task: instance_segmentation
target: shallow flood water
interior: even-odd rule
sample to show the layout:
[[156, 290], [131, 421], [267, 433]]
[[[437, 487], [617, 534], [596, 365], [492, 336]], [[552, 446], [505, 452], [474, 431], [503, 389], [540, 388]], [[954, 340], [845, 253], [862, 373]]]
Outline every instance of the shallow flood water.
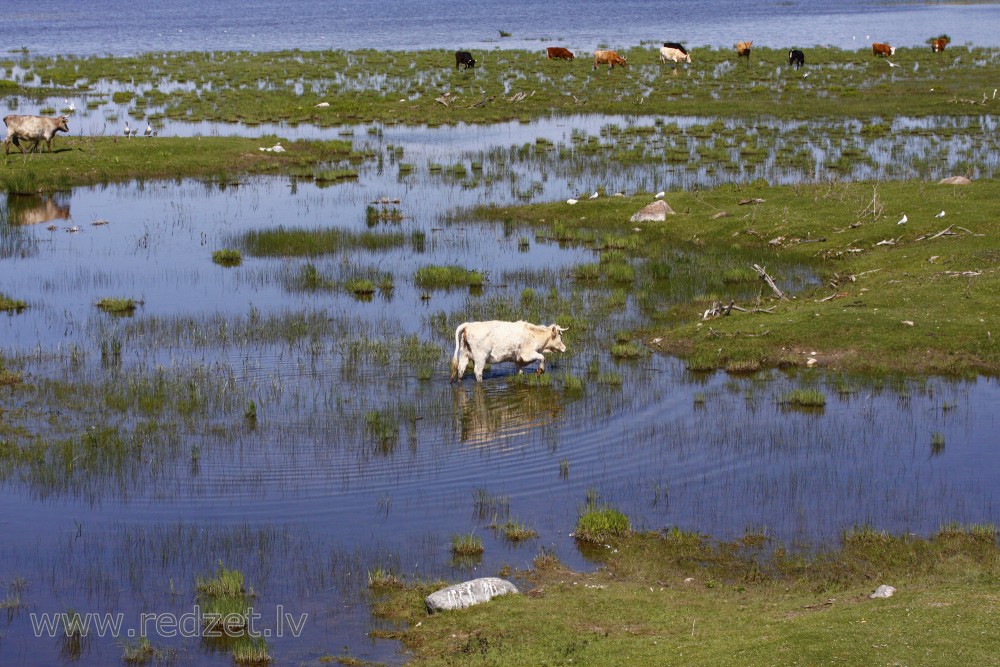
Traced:
[[[400, 145], [416, 172], [402, 175], [391, 158], [364, 164], [357, 181], [324, 188], [280, 178], [253, 178], [237, 185], [155, 182], [92, 188], [5, 203], [0, 266], [4, 294], [27, 301], [26, 311], [0, 318], [3, 355], [25, 375], [25, 388], [5, 389], [24, 426], [41, 434], [37, 457], [19, 458], [2, 449], [0, 599], [12, 600], [0, 644], [0, 664], [46, 665], [73, 658], [94, 666], [120, 660], [121, 640], [92, 636], [85, 643], [35, 635], [32, 613], [123, 613], [124, 628], [137, 630], [143, 612], [182, 617], [196, 606], [195, 580], [212, 574], [219, 563], [245, 572], [275, 664], [312, 664], [328, 654], [396, 662], [403, 659], [395, 642], [369, 639], [368, 573], [383, 568], [409, 579], [460, 579], [528, 565], [544, 546], [575, 568], [592, 567], [570, 537], [579, 509], [591, 494], [626, 513], [635, 526], [650, 529], [677, 527], [727, 539], [758, 530], [783, 544], [822, 549], [854, 525], [927, 534], [948, 522], [994, 522], [1000, 469], [994, 435], [1000, 390], [994, 380], [961, 381], [839, 377], [816, 371], [768, 372], [749, 377], [690, 373], [675, 359], [660, 355], [618, 362], [607, 353], [616, 333], [642, 322], [633, 291], [581, 286], [570, 277], [573, 266], [598, 260], [595, 252], [538, 240], [530, 231], [477, 222], [465, 210], [476, 203], [560, 199], [599, 187], [632, 192], [665, 183], [662, 165], [624, 171], [547, 172], [548, 158], [508, 151], [545, 133], [571, 146], [573, 129], [600, 136], [603, 125], [552, 128], [545, 124], [471, 129], [457, 141], [452, 131], [386, 129], [380, 138], [358, 132], [356, 144]], [[549, 322], [564, 314], [584, 321], [567, 333], [568, 353], [550, 357], [548, 383], [521, 383], [507, 364], [489, 369], [485, 382], [447, 383], [456, 322], [531, 311]], [[212, 263], [212, 251], [239, 245], [245, 232], [280, 227], [368, 229], [367, 208], [382, 197], [398, 198], [402, 221], [370, 228], [379, 234], [399, 233], [400, 243], [377, 251], [355, 248], [312, 258], [253, 257], [230, 269]], [[422, 289], [413, 283], [417, 267], [451, 263], [488, 272], [483, 291]], [[230, 655], [205, 642], [144, 628], [155, 645], [171, 649], [180, 664], [230, 665]], [[358, 268], [391, 275], [395, 286], [362, 301], [334, 285]], [[449, 551], [452, 534], [480, 535], [487, 550], [480, 562], [455, 563]], [[797, 387], [819, 388], [828, 399], [817, 411], [788, 409], [781, 397]], [[510, 518], [536, 530], [539, 537], [514, 545], [488, 526]], [[450, 178], [427, 167], [483, 159], [482, 177]], [[141, 302], [133, 315], [118, 318], [94, 307], [102, 297], [129, 297]], [[300, 284], [307, 264], [331, 285]], [[789, 268], [786, 278], [801, 287], [812, 279]], [[506, 152], [492, 164], [489, 151], [497, 145]], [[305, 618], [297, 637], [288, 627]]]

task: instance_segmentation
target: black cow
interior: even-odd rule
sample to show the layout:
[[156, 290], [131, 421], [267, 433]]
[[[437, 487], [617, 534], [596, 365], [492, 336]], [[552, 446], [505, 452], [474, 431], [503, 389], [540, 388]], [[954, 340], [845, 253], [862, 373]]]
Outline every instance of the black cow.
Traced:
[[663, 45], [664, 47], [676, 49], [680, 51], [683, 55], [688, 55], [688, 52], [682, 44], [673, 42], [664, 42]]
[[456, 61], [456, 68], [462, 67], [465, 69], [474, 68], [477, 61], [473, 58], [471, 53], [466, 51], [456, 51], [455, 55]]
[[805, 58], [804, 53], [800, 50], [794, 49], [789, 52], [788, 61], [790, 67], [794, 67], [797, 69], [802, 66], [803, 66], [805, 62]]

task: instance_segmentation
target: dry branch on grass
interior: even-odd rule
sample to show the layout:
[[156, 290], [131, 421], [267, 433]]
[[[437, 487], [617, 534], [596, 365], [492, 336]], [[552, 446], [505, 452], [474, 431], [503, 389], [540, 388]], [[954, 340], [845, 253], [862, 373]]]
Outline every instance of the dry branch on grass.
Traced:
[[753, 268], [758, 274], [772, 290], [777, 297], [782, 300], [787, 300], [787, 298], [781, 290], [777, 286], [772, 278], [767, 274], [765, 269], [754, 263]]

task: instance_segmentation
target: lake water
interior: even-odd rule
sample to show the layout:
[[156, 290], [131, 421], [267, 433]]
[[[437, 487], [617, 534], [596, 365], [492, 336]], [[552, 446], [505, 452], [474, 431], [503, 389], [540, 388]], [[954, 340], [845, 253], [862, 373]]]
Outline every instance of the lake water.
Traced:
[[[756, 45], [780, 48], [822, 45], [861, 48], [876, 40], [903, 47], [924, 46], [926, 39], [946, 32], [956, 45], [997, 46], [1000, 36], [995, 29], [997, 3], [897, 3], [848, 0], [840, 2], [805, 0], [676, 0], [666, 3], [656, 0], [521, 0], [504, 4], [485, 0], [395, 0], [293, 0], [277, 3], [260, 0], [181, 0], [159, 3], [124, 2], [117, 0], [80, 0], [70, 3], [53, 0], [9, 0], [4, 3], [5, 19], [0, 26], [0, 43], [11, 49], [26, 47], [34, 55], [82, 54], [131, 54], [144, 51], [325, 49], [530, 48], [556, 43], [585, 51], [605, 45], [615, 48], [673, 40], [692, 46], [730, 46], [738, 41], [753, 40]], [[500, 37], [501, 30], [512, 36]]]
[[[597, 160], [572, 173], [534, 156], [517, 160], [517, 147], [541, 137], [569, 145], [574, 129], [599, 137], [604, 126], [652, 120], [583, 117], [489, 127], [355, 129], [354, 140], [386, 158], [361, 165], [357, 181], [326, 187], [279, 178], [249, 178], [238, 185], [172, 181], [87, 188], [2, 203], [7, 220], [0, 222], [0, 277], [4, 293], [28, 301], [24, 313], [0, 317], [0, 352], [25, 373], [26, 388], [3, 391], [6, 420], [14, 410], [39, 438], [3, 435], [36, 448], [39, 458], [0, 458], [0, 604], [0, 665], [118, 664], [123, 642], [107, 635], [76, 643], [33, 630], [31, 613], [122, 613], [123, 630], [136, 630], [143, 612], [184, 619], [196, 606], [195, 580], [212, 574], [220, 561], [245, 573], [276, 665], [316, 664], [328, 654], [399, 663], [397, 644], [372, 640], [367, 575], [379, 567], [409, 578], [461, 579], [527, 566], [543, 546], [575, 568], [594, 567], [570, 537], [580, 507], [592, 492], [646, 529], [677, 527], [728, 540], [754, 529], [786, 545], [821, 549], [854, 525], [928, 535], [946, 522], [996, 522], [998, 514], [997, 381], [842, 377], [815, 371], [767, 372], [752, 377], [690, 373], [676, 360], [659, 354], [624, 363], [608, 355], [609, 340], [644, 321], [643, 303], [605, 287], [581, 287], [569, 274], [574, 265], [600, 260], [590, 249], [535, 238], [532, 231], [473, 221], [466, 210], [477, 203], [558, 200], [597, 188], [631, 193], [761, 177], [788, 183], [826, 178], [827, 173], [776, 173], [768, 162], [760, 173], [623, 170]], [[382, 2], [214, 3], [21, 3], [8, 3], [2, 41], [43, 55], [198, 49], [536, 47], [549, 39], [580, 48], [680, 37], [690, 44], [727, 45], [739, 38], [782, 47], [792, 25], [797, 45], [865, 43], [870, 37], [915, 46], [943, 31], [959, 44], [994, 45], [987, 6], [695, 2], [617, 3], [610, 21], [607, 3], [518, 3], [512, 8], [486, 3], [438, 4]], [[447, 382], [455, 318], [535, 307], [546, 316], [601, 314], [567, 335], [570, 352], [549, 361], [552, 386], [524, 386], [501, 364], [480, 384]], [[238, 245], [245, 232], [282, 226], [367, 231], [371, 201], [398, 197], [401, 222], [372, 226], [377, 233], [401, 232], [405, 241], [384, 251], [352, 250], [309, 259], [254, 257], [229, 270], [211, 262], [212, 250]], [[966, 138], [995, 135], [995, 119], [983, 116], [951, 143], [904, 134], [907, 128], [942, 121], [895, 119], [896, 136], [861, 147], [874, 160], [854, 177], [899, 178], [879, 155], [892, 154], [909, 170], [929, 154], [952, 156], [915, 173], [929, 179], [970, 161], [987, 177], [997, 164]], [[416, 287], [414, 270], [427, 264], [457, 264], [489, 272], [484, 293]], [[231, 656], [209, 643], [146, 629], [154, 645], [173, 652], [175, 664], [230, 665]], [[301, 286], [308, 264], [333, 284], [359, 270], [393, 276], [395, 286], [365, 301], [332, 286]], [[454, 562], [448, 552], [452, 534], [481, 535], [487, 552], [479, 562]], [[789, 389], [818, 388], [828, 399], [823, 410], [790, 410], [781, 400]], [[488, 527], [495, 515], [532, 526], [539, 537], [514, 545]], [[142, 302], [132, 317], [115, 317], [94, 308], [99, 297], [129, 296]], [[428, 167], [475, 162], [505, 178], [451, 178]], [[659, 308], [683, 302], [704, 287], [675, 281], [654, 297]], [[391, 344], [404, 338], [430, 348], [430, 359], [404, 360]], [[808, 271], [771, 265], [793, 290], [812, 283]], [[169, 134], [226, 134], [230, 126], [172, 124]], [[79, 113], [80, 133], [94, 133], [111, 108]], [[252, 130], [294, 138], [334, 134], [277, 126]], [[407, 175], [387, 153], [391, 143], [417, 168]], [[306, 620], [300, 636], [291, 636], [284, 615]], [[566, 377], [582, 378], [584, 391], [566, 390]]]

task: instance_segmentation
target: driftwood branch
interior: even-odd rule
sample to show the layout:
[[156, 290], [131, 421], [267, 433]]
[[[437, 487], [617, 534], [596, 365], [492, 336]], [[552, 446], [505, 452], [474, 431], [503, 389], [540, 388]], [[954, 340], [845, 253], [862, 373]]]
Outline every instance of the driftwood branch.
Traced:
[[725, 306], [722, 302], [714, 301], [712, 307], [703, 312], [702, 321], [722, 316], [727, 316], [733, 311], [748, 313], [762, 313], [773, 314], [775, 307], [767, 308], [762, 308], [756, 307], [749, 309], [737, 306], [732, 299], [729, 304]]
[[773, 279], [767, 274], [765, 269], [754, 263], [753, 268], [772, 290], [777, 297], [782, 300], [787, 300], [787, 298], [781, 290], [776, 285]]

